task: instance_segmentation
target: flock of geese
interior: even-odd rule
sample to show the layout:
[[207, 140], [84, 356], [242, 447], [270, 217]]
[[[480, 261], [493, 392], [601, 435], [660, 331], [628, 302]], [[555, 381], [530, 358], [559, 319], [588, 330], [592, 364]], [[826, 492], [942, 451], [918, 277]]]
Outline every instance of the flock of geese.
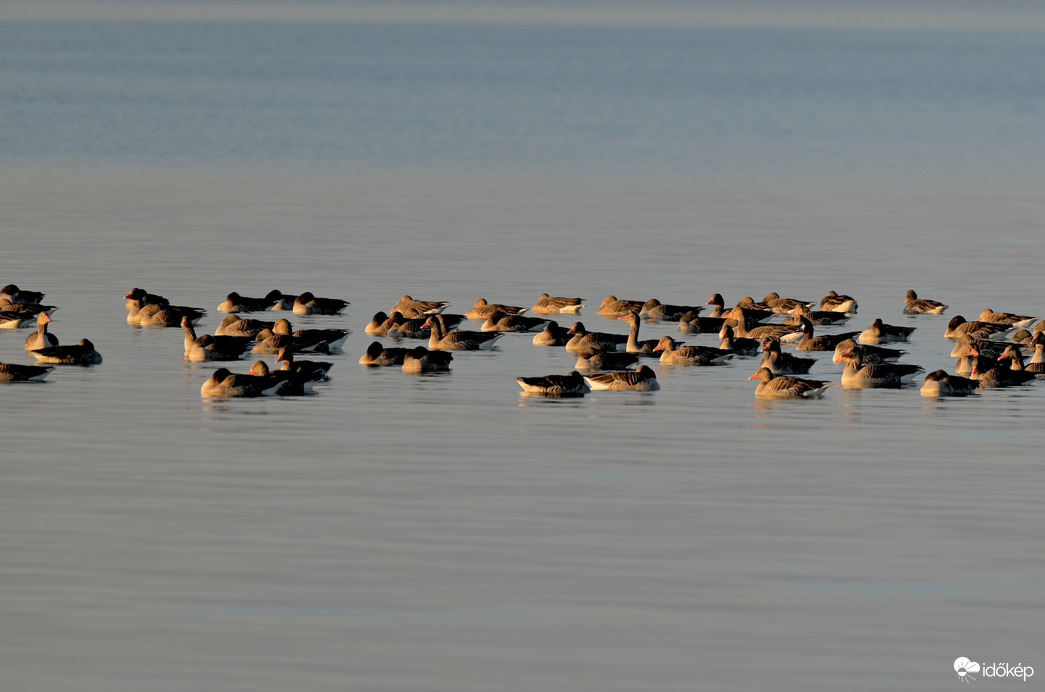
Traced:
[[[447, 301], [417, 300], [406, 294], [387, 312], [377, 312], [364, 329], [369, 336], [427, 342], [413, 347], [387, 346], [375, 339], [358, 361], [368, 367], [395, 366], [410, 374], [445, 372], [451, 368], [455, 351], [490, 350], [507, 333], [530, 333], [534, 346], [559, 347], [578, 359], [570, 373], [515, 378], [525, 395], [578, 398], [594, 390], [650, 392], [660, 388], [655, 371], [642, 361], [655, 358], [669, 366], [716, 366], [736, 357], [762, 359], [750, 380], [758, 380], [755, 396], [776, 399], [820, 397], [833, 382], [805, 377], [817, 361], [800, 352], [833, 352], [832, 362], [845, 365], [840, 381], [844, 388], [897, 388], [915, 380], [925, 369], [901, 360], [907, 352], [888, 345], [908, 342], [916, 328], [889, 324], [877, 318], [864, 331], [816, 332], [822, 327], [843, 327], [858, 311], [856, 299], [830, 291], [819, 303], [767, 294], [761, 302], [746, 297], [729, 309], [717, 292], [705, 305], [669, 305], [656, 300], [624, 300], [608, 295], [596, 314], [625, 321], [630, 327], [628, 335], [588, 330], [580, 320], [563, 327], [552, 317], [578, 314], [587, 306], [583, 299], [542, 294], [532, 307], [489, 303], [482, 298], [464, 314], [447, 313]], [[288, 319], [264, 320], [242, 315], [284, 311], [294, 315], [340, 315], [350, 304], [345, 300], [274, 291], [256, 299], [231, 292], [216, 310], [228, 314], [212, 334], [196, 334], [205, 309], [173, 304], [165, 298], [136, 287], [125, 296], [128, 324], [144, 327], [182, 328], [187, 362], [238, 361], [249, 355], [276, 355], [277, 370], [258, 359], [245, 374], [221, 366], [201, 385], [201, 396], [221, 398], [311, 394], [315, 383], [329, 379], [332, 362], [299, 358], [341, 353], [351, 330], [338, 328], [294, 329]], [[949, 322], [944, 336], [954, 340], [955, 373], [938, 370], [925, 374], [921, 392], [926, 397], [968, 396], [983, 388], [1021, 385], [1045, 374], [1045, 320], [1029, 330], [1036, 317], [984, 310], [975, 321], [957, 315]], [[38, 365], [0, 364], [0, 382], [40, 382], [58, 365], [97, 366], [103, 359], [89, 339], [63, 346], [47, 329], [55, 306], [43, 304], [44, 293], [22, 290], [11, 283], [0, 290], [0, 328], [37, 327], [25, 340], [25, 351]], [[716, 334], [719, 346], [687, 345], [668, 334], [649, 341], [638, 338], [642, 324], [675, 323], [682, 335]], [[902, 312], [907, 315], [942, 314], [949, 306], [920, 297], [908, 290]], [[465, 319], [480, 323], [478, 329], [461, 329]]]

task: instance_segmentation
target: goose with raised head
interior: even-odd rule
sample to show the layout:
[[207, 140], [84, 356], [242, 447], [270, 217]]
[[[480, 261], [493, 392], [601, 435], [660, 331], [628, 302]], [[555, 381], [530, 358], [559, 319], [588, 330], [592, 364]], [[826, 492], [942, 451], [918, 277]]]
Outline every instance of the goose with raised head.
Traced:
[[375, 341], [370, 344], [365, 353], [359, 360], [359, 364], [373, 367], [384, 366], [402, 366], [406, 354], [410, 349], [399, 347], [385, 347], [379, 341]]
[[561, 313], [572, 314], [578, 313], [586, 304], [582, 298], [576, 298], [556, 296], [551, 296], [547, 293], [542, 293], [540, 297], [531, 309], [532, 312], [540, 314], [557, 314]]
[[255, 297], [245, 297], [234, 291], [227, 294], [225, 301], [218, 305], [216, 309], [221, 312], [232, 314], [248, 312], [260, 312], [273, 309], [276, 304], [281, 298], [281, 294], [277, 291], [271, 292], [267, 296], [259, 298]]
[[49, 332], [47, 326], [52, 320], [46, 312], [42, 312], [37, 315], [37, 331], [26, 338], [25, 345], [25, 350], [29, 351], [44, 348], [59, 346], [59, 341], [57, 337]]
[[418, 300], [414, 299], [409, 295], [404, 295], [392, 308], [389, 312], [391, 314], [398, 311], [405, 317], [410, 319], [421, 318], [434, 314], [442, 313], [449, 305], [448, 301], [428, 300]]
[[804, 317], [800, 317], [800, 325], [803, 331], [803, 337], [795, 346], [796, 349], [802, 351], [833, 351], [839, 343], [857, 336], [858, 332], [847, 332], [835, 334], [814, 335], [814, 328], [812, 322]]
[[949, 306], [938, 301], [930, 299], [921, 299], [914, 290], [907, 290], [905, 298], [903, 312], [905, 314], [942, 314]]
[[1012, 370], [1029, 372], [1039, 376], [1045, 376], [1045, 362], [1039, 362], [1025, 363], [1023, 354], [1020, 348], [1015, 345], [1008, 345], [998, 357], [999, 361], [1007, 360]]
[[765, 367], [775, 374], [784, 375], [796, 375], [807, 374], [812, 366], [817, 362], [815, 358], [805, 358], [782, 352], [779, 340], [771, 337], [766, 337], [761, 340], [763, 356], [761, 367]]
[[77, 344], [71, 345], [48, 347], [29, 351], [39, 362], [50, 364], [79, 365], [85, 366], [90, 365], [96, 365], [102, 363], [102, 357], [93, 344], [89, 339], [83, 338]]
[[225, 361], [237, 360], [252, 347], [253, 341], [249, 336], [217, 336], [206, 334], [198, 337], [192, 324], [188, 317], [183, 317], [181, 325], [185, 333], [184, 343], [185, 355], [185, 360], [192, 362]]
[[489, 350], [493, 348], [497, 340], [503, 336], [503, 332], [489, 332], [460, 330], [446, 331], [445, 323], [441, 315], [433, 314], [428, 317], [421, 328], [431, 328], [431, 335], [429, 339], [428, 349], [434, 351], [462, 351]]
[[481, 298], [476, 301], [475, 305], [464, 314], [466, 319], [472, 319], [480, 321], [486, 321], [493, 315], [499, 312], [505, 315], [520, 315], [526, 312], [529, 308], [518, 306], [495, 303], [488, 303], [485, 298]]
[[39, 382], [44, 380], [48, 374], [55, 369], [50, 366], [46, 366], [15, 364], [0, 363], [0, 382], [6, 383], [19, 382]]
[[286, 348], [281, 348], [275, 361], [282, 364], [280, 369], [301, 373], [309, 377], [318, 381], [330, 380], [329, 371], [334, 366], [332, 362], [305, 360], [297, 360], [292, 351]]
[[[894, 362], [898, 360], [908, 352], [900, 349], [894, 349], [872, 345], [862, 345], [864, 362], [870, 363], [887, 362]], [[847, 339], [836, 346], [833, 357], [832, 362], [836, 364], [843, 364], [842, 354], [859, 344], [853, 339]]]
[[660, 353], [660, 361], [662, 365], [685, 366], [707, 366], [720, 364], [734, 357], [734, 352], [712, 347], [694, 346], [688, 346], [676, 341], [669, 335], [664, 335], [653, 349], [655, 353]]
[[956, 358], [979, 354], [996, 358], [1001, 355], [1005, 348], [1009, 343], [998, 340], [982, 339], [975, 339], [971, 336], [967, 334], [962, 334], [956, 338], [950, 356]]
[[568, 332], [572, 338], [566, 343], [566, 350], [572, 353], [589, 355], [596, 351], [624, 351], [628, 340], [628, 336], [609, 333], [588, 331], [583, 323], [578, 321], [571, 328]]
[[298, 295], [294, 302], [292, 310], [294, 314], [301, 315], [339, 315], [350, 303], [345, 300], [333, 298], [317, 297], [310, 291]]
[[820, 307], [822, 311], [846, 313], [853, 313], [857, 311], [858, 305], [855, 299], [851, 296], [837, 293], [832, 290], [820, 300]]
[[641, 320], [637, 312], [630, 312], [618, 318], [619, 320], [624, 321], [630, 325], [629, 334], [627, 338], [625, 350], [629, 353], [634, 353], [643, 356], [655, 356], [654, 352], [659, 340], [652, 340], [640, 341], [638, 337]]
[[282, 382], [268, 377], [262, 377], [246, 374], [236, 374], [223, 367], [216, 370], [203, 384], [201, 388], [201, 396], [207, 398], [224, 398], [274, 396], [282, 386]]
[[784, 399], [807, 399], [820, 398], [825, 390], [832, 384], [825, 381], [805, 379], [791, 376], [776, 375], [768, 367], [761, 367], [757, 372], [750, 376], [748, 380], [760, 380], [755, 392], [756, 396], [761, 398]]
[[590, 388], [581, 374], [575, 370], [566, 375], [555, 374], [535, 377], [517, 377], [516, 380], [525, 394], [536, 394], [553, 397], [580, 397], [590, 392]]
[[894, 343], [904, 343], [909, 342], [911, 336], [917, 328], [887, 324], [880, 318], [876, 318], [870, 326], [859, 334], [859, 343], [876, 345]]
[[979, 382], [970, 378], [949, 374], [941, 368], [927, 374], [920, 392], [922, 396], [930, 398], [957, 397], [967, 396], [976, 393], [979, 387]]
[[550, 321], [544, 318], [531, 317], [519, 314], [510, 314], [497, 310], [492, 313], [480, 327], [481, 331], [488, 332], [492, 331], [501, 332], [535, 332], [543, 330]]
[[402, 367], [403, 372], [409, 374], [417, 374], [441, 372], [448, 372], [453, 358], [452, 353], [444, 351], [431, 351], [421, 345], [411, 350], [405, 355]]
[[532, 343], [537, 346], [565, 346], [570, 339], [569, 329], [561, 326], [556, 321], [549, 321], [543, 330], [534, 335]]
[[720, 332], [722, 336], [719, 349], [732, 352], [740, 356], [757, 356], [761, 351], [761, 341], [756, 339], [736, 337], [733, 328], [727, 325]]
[[578, 370], [590, 371], [599, 371], [624, 370], [638, 363], [641, 358], [637, 355], [624, 352], [610, 351], [595, 351], [587, 355], [579, 355], [574, 367]]
[[656, 391], [660, 389], [660, 385], [657, 379], [656, 374], [650, 367], [643, 365], [634, 371], [628, 370], [604, 372], [583, 376], [591, 390], [628, 391]]
[[980, 382], [980, 387], [984, 389], [1024, 385], [1037, 378], [1035, 373], [1003, 367], [996, 361], [980, 356], [972, 356], [971, 361], [971, 371], [969, 377]]
[[841, 380], [843, 387], [852, 388], [898, 388], [911, 381], [919, 374], [924, 372], [924, 368], [913, 364], [884, 362], [880, 363], [868, 363], [864, 361], [864, 346], [857, 345], [844, 352], [842, 358], [846, 365]]
[[597, 314], [609, 317], [619, 317], [632, 312], [639, 312], [645, 301], [634, 300], [618, 299], [613, 295], [606, 297], [597, 311]]

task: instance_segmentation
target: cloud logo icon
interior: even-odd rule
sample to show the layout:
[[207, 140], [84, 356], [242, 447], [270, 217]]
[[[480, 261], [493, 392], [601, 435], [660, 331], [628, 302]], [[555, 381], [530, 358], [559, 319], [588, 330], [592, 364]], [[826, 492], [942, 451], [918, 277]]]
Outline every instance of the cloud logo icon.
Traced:
[[954, 668], [959, 679], [967, 683], [972, 679], [970, 673], [979, 673], [981, 668], [979, 663], [972, 661], [965, 657], [958, 657], [954, 663]]

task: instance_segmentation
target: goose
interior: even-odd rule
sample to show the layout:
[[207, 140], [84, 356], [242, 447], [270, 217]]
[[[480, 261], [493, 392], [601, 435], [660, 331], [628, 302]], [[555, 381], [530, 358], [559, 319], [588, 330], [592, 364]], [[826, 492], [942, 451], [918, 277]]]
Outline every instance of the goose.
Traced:
[[731, 351], [740, 356], [757, 356], [761, 351], [761, 341], [757, 339], [753, 339], [740, 337], [735, 337], [733, 328], [727, 325], [721, 331], [722, 336], [719, 348], [727, 351]]
[[962, 315], [956, 315], [949, 322], [945, 331], [945, 338], [955, 339], [962, 334], [968, 334], [975, 339], [988, 338], [996, 335], [1000, 335], [1012, 330], [1012, 326], [999, 323], [994, 323], [979, 321], [967, 321]]
[[699, 314], [703, 306], [692, 306], [665, 304], [654, 298], [646, 301], [643, 305], [639, 313], [642, 316], [654, 321], [672, 321], [676, 322], [680, 321], [682, 317], [691, 313]]
[[290, 370], [282, 370], [271, 371], [265, 361], [259, 360], [252, 365], [247, 375], [264, 378], [280, 383], [275, 393], [281, 396], [300, 396], [313, 393], [314, 387], [317, 379], [303, 373]]
[[543, 330], [550, 320], [532, 317], [519, 314], [510, 314], [496, 309], [480, 327], [480, 331], [489, 332], [493, 331], [500, 332], [534, 332]]
[[51, 314], [59, 308], [52, 305], [13, 303], [6, 300], [0, 300], [0, 311], [16, 314], [28, 319], [36, 318], [41, 313]]
[[492, 304], [487, 302], [485, 298], [481, 298], [476, 301], [474, 307], [464, 313], [465, 318], [483, 321], [487, 320], [494, 314], [499, 312], [505, 315], [518, 315], [526, 312], [528, 308], [517, 306], [501, 304]]
[[386, 336], [391, 325], [389, 315], [382, 311], [378, 311], [373, 317], [370, 323], [367, 324], [364, 331], [367, 335], [376, 336]]
[[225, 301], [218, 305], [216, 309], [221, 312], [232, 314], [244, 312], [260, 312], [272, 309], [276, 304], [282, 300], [282, 294], [278, 291], [271, 292], [266, 296], [261, 298], [249, 297], [245, 297], [234, 291], [228, 294]]
[[20, 289], [18, 286], [12, 283], [5, 286], [0, 290], [0, 301], [5, 301], [14, 304], [30, 305], [41, 303], [45, 294], [41, 292], [37, 292]]
[[524, 393], [558, 397], [576, 397], [583, 396], [591, 391], [583, 376], [575, 370], [566, 375], [550, 375], [538, 377], [517, 377], [516, 380], [522, 389]]
[[59, 341], [57, 337], [47, 331], [47, 326], [52, 320], [46, 312], [42, 312], [37, 315], [37, 332], [29, 335], [25, 342], [25, 350], [28, 351], [50, 347], [54, 347], [59, 345]]
[[284, 347], [280, 349], [275, 362], [282, 364], [281, 369], [290, 371], [299, 372], [319, 381], [325, 381], [331, 379], [328, 373], [334, 363], [321, 361], [303, 360], [297, 360], [294, 356], [293, 351]]
[[259, 396], [274, 396], [283, 385], [282, 381], [267, 377], [262, 377], [245, 374], [234, 374], [224, 367], [216, 370], [203, 384], [201, 388], [201, 396], [207, 398], [259, 397]]
[[656, 391], [660, 389], [655, 372], [646, 365], [642, 365], [636, 370], [613, 371], [589, 375], [585, 375], [584, 378], [591, 390], [632, 391]]
[[127, 303], [128, 315], [127, 322], [133, 325], [144, 327], [179, 327], [183, 317], [188, 317], [193, 325], [197, 324], [207, 312], [203, 309], [184, 306], [156, 303], [143, 304], [141, 299], [128, 299]]
[[0, 329], [17, 329], [25, 326], [29, 326], [34, 319], [32, 314], [25, 312], [16, 312], [4, 310], [0, 310]]
[[908, 342], [916, 327], [906, 327], [887, 324], [883, 322], [881, 318], [876, 318], [870, 327], [859, 334], [859, 343], [864, 344], [883, 344]]
[[795, 309], [799, 307], [807, 307], [813, 304], [809, 302], [792, 298], [782, 298], [775, 292], [770, 292], [765, 297], [762, 302], [767, 306], [769, 310], [777, 314], [789, 314]]
[[365, 353], [359, 360], [359, 364], [373, 367], [380, 366], [402, 366], [406, 353], [411, 349], [396, 347], [384, 347], [379, 341], [375, 341], [370, 344]]
[[580, 355], [574, 366], [577, 370], [593, 371], [606, 370], [624, 370], [637, 363], [640, 359], [638, 355], [624, 352], [608, 351], [595, 351], [588, 355]]
[[800, 320], [803, 333], [803, 337], [795, 347], [797, 350], [806, 351], [834, 351], [838, 344], [846, 340], [857, 336], [858, 332], [847, 332], [834, 334], [814, 336], [814, 328], [812, 322], [802, 316]]
[[628, 313], [640, 311], [645, 301], [617, 299], [615, 296], [611, 295], [605, 298], [597, 312], [597, 314], [609, 317], [619, 317]]
[[863, 357], [863, 346], [855, 346], [842, 354], [846, 366], [841, 379], [843, 387], [852, 388], [897, 388], [910, 381], [920, 373], [924, 372], [924, 368], [913, 364], [884, 362], [880, 363], [865, 363]]
[[582, 298], [573, 298], [567, 297], [551, 296], [547, 293], [542, 293], [535, 305], [530, 308], [532, 312], [540, 314], [556, 314], [560, 313], [573, 314], [578, 313], [586, 304]]
[[678, 331], [685, 334], [714, 333], [720, 333], [729, 320], [718, 315], [704, 316], [700, 316], [695, 312], [688, 312], [680, 317]]
[[390, 314], [398, 311], [408, 318], [416, 318], [425, 317], [432, 314], [442, 313], [449, 304], [447, 301], [435, 301], [415, 300], [409, 295], [404, 295], [389, 312]]
[[534, 335], [532, 343], [537, 346], [565, 346], [570, 339], [569, 329], [565, 327], [561, 327], [556, 321], [549, 321], [544, 330]]
[[252, 347], [252, 338], [245, 336], [215, 336], [206, 334], [198, 338], [189, 318], [185, 315], [182, 319], [181, 325], [185, 333], [184, 343], [185, 353], [185, 359], [190, 362], [224, 361], [237, 360]]
[[44, 366], [0, 363], [0, 382], [38, 382], [43, 381], [55, 368], [48, 366]]
[[[388, 336], [395, 338], [406, 338], [429, 339], [431, 335], [431, 329], [421, 327], [429, 317], [409, 318], [398, 311], [393, 311], [389, 319]], [[445, 329], [450, 330], [455, 328], [465, 319], [463, 314], [439, 313]]]
[[323, 352], [332, 353], [340, 352], [345, 341], [351, 333], [350, 329], [327, 328], [323, 329], [302, 329], [294, 331], [288, 319], [281, 319], [276, 321], [272, 329], [274, 334], [292, 335], [301, 345], [301, 350], [315, 350], [314, 345], [326, 342], [326, 348]]
[[761, 366], [767, 368], [775, 374], [786, 375], [794, 375], [807, 374], [812, 366], [816, 363], [816, 359], [800, 357], [780, 351], [780, 341], [774, 338], [767, 337], [762, 339], [763, 358]]
[[332, 298], [317, 297], [311, 292], [307, 292], [301, 294], [295, 299], [292, 310], [293, 313], [299, 315], [339, 315], [350, 303], [344, 300]]
[[927, 299], [920, 299], [914, 290], [907, 290], [903, 310], [903, 314], [942, 314], [949, 306], [935, 300]]
[[1005, 342], [986, 339], [975, 339], [971, 336], [967, 334], [962, 334], [955, 339], [955, 344], [950, 353], [950, 357], [959, 358], [978, 354], [996, 358], [1001, 355], [1005, 347], [1011, 344]]
[[428, 349], [435, 351], [458, 351], [489, 350], [493, 348], [497, 340], [503, 336], [503, 332], [490, 332], [455, 330], [447, 332], [441, 315], [435, 314], [429, 316], [421, 328], [431, 328], [431, 335], [429, 339]]
[[573, 337], [566, 343], [566, 351], [577, 354], [584, 353], [588, 355], [595, 351], [624, 351], [629, 337], [623, 335], [600, 332], [589, 332], [583, 323], [578, 321], [571, 328], [568, 332]]
[[641, 320], [637, 312], [630, 312], [618, 318], [619, 320], [624, 321], [630, 325], [630, 329], [625, 348], [626, 352], [630, 353], [634, 353], [645, 356], [653, 356], [654, 351], [660, 340], [653, 340], [639, 341], [638, 337]]
[[29, 352], [40, 362], [48, 364], [87, 365], [94, 365], [102, 363], [102, 357], [90, 340], [84, 338], [74, 345], [58, 346], [32, 350]]
[[998, 358], [999, 361], [1004, 360], [1008, 360], [1010, 369], [1017, 371], [1024, 371], [1039, 375], [1045, 376], [1045, 362], [1033, 362], [1026, 365], [1023, 354], [1019, 347], [1014, 345], [1008, 345]]
[[971, 369], [970, 378], [979, 381], [980, 387], [984, 389], [1024, 385], [1037, 377], [1035, 373], [1024, 370], [1016, 370], [1001, 367], [995, 362], [980, 356], [973, 356], [971, 360]]
[[661, 365], [690, 366], [708, 366], [718, 364], [733, 357], [733, 352], [711, 347], [687, 346], [675, 341], [671, 336], [666, 335], [662, 337], [653, 350], [661, 354], [660, 359]]
[[957, 375], [951, 375], [940, 368], [927, 374], [920, 392], [922, 396], [930, 398], [955, 397], [967, 396], [975, 393], [979, 387], [979, 381]]
[[821, 311], [848, 313], [852, 313], [857, 311], [858, 307], [856, 300], [851, 296], [838, 294], [832, 289], [828, 294], [821, 299], [820, 304]]
[[792, 317], [784, 323], [787, 324], [800, 324], [801, 318], [808, 319], [812, 324], [822, 326], [841, 325], [846, 323], [851, 319], [852, 313], [847, 313], [831, 311], [812, 310], [805, 306], [799, 306], [790, 312]]
[[266, 295], [266, 299], [271, 298], [273, 302], [270, 309], [274, 311], [292, 311], [298, 295], [284, 293], [278, 290], [274, 290]]
[[293, 335], [280, 333], [276, 333], [271, 329], [263, 329], [255, 338], [256, 342], [252, 350], [257, 355], [274, 355], [279, 353], [282, 348], [297, 353], [305, 352], [312, 353], [330, 353], [330, 348], [326, 341], [308, 342]]
[[788, 399], [804, 398], [805, 399], [820, 398], [825, 390], [832, 385], [828, 382], [817, 380], [812, 380], [789, 376], [777, 376], [769, 368], [761, 367], [757, 372], [750, 376], [748, 380], [761, 380], [755, 391], [756, 396], [761, 398]]
[[[875, 363], [899, 360], [902, 356], [906, 355], [906, 351], [898, 349], [894, 349], [872, 345], [862, 345], [864, 363]], [[836, 345], [833, 357], [832, 362], [836, 364], [840, 364], [844, 362], [842, 354], [854, 347], [858, 345], [855, 340], [848, 339]]]
[[978, 320], [982, 322], [1003, 324], [1020, 328], [1027, 327], [1035, 321], [1036, 317], [1004, 312], [996, 312], [986, 307], [981, 313]]
[[275, 321], [266, 321], [242, 318], [237, 315], [230, 315], [224, 318], [214, 332], [214, 336], [237, 336], [254, 338], [262, 331], [266, 329], [272, 330], [275, 325]]
[[449, 371], [453, 357], [451, 353], [443, 351], [431, 351], [421, 345], [407, 352], [402, 367], [403, 372], [409, 374], [417, 374]]
[[[756, 339], [762, 339], [768, 337], [785, 341], [794, 341], [800, 339], [804, 336], [804, 332], [800, 326], [776, 325], [759, 325], [749, 328], [751, 321], [748, 317], [748, 310], [734, 308], [734, 313], [738, 321], [733, 328], [735, 336]], [[719, 334], [719, 338], [724, 338], [724, 328]]]

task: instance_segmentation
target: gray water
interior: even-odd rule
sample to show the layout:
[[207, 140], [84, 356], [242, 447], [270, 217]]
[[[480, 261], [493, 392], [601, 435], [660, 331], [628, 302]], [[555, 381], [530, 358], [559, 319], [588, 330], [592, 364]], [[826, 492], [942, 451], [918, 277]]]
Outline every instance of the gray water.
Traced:
[[[456, 354], [452, 374], [420, 377], [358, 366], [369, 318], [407, 293], [467, 310], [477, 299], [531, 306], [541, 292], [587, 298], [581, 318], [590, 328], [625, 333], [626, 326], [593, 313], [605, 295], [701, 304], [718, 291], [730, 302], [772, 291], [816, 301], [831, 289], [857, 296], [861, 308], [846, 329], [864, 329], [875, 318], [918, 327], [906, 361], [954, 371], [943, 329], [950, 316], [991, 309], [1041, 314], [1036, 287], [1045, 208], [1040, 192], [1045, 69], [1040, 32], [924, 26], [947, 12], [927, 2], [919, 28], [703, 26], [234, 22], [0, 21], [0, 282], [46, 291], [62, 343], [91, 337], [106, 360], [95, 368], [58, 368], [43, 385], [5, 385], [0, 520], [0, 648], [6, 688], [22, 690], [734, 690], [937, 689], [955, 685], [954, 659], [1044, 666], [1042, 560], [1041, 385], [986, 392], [967, 400], [925, 401], [916, 389], [844, 391], [827, 353], [812, 372], [836, 383], [820, 401], [756, 401], [750, 358], [717, 368], [656, 368], [663, 390], [555, 400], [522, 397], [514, 377], [570, 371], [575, 358], [509, 333], [494, 352]], [[198, 389], [214, 367], [183, 362], [181, 330], [129, 327], [121, 297], [135, 285], [209, 310], [200, 331], [213, 331], [226, 292], [311, 291], [352, 301], [344, 316], [293, 318], [295, 326], [344, 326], [353, 331], [327, 382], [308, 398], [202, 400]], [[946, 316], [904, 317], [900, 311], [908, 287], [951, 304]], [[26, 363], [21, 330], [0, 333], [0, 361]], [[676, 333], [674, 324], [649, 324], [642, 338]]]

